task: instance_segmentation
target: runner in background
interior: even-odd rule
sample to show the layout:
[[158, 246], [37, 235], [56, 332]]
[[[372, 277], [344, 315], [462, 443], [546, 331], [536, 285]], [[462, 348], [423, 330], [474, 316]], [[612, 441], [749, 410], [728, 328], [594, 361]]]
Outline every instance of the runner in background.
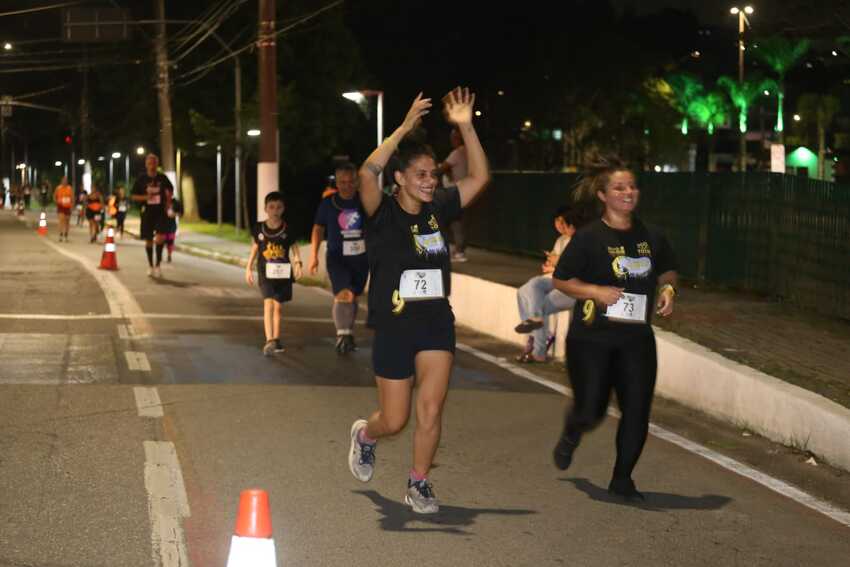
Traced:
[[265, 198], [266, 221], [258, 223], [252, 230], [253, 242], [245, 273], [246, 282], [252, 287], [255, 282], [253, 262], [257, 261], [257, 276], [256, 281], [263, 298], [263, 309], [265, 341], [261, 351], [265, 357], [285, 350], [280, 340], [281, 332], [282, 304], [292, 299], [293, 281], [301, 277], [301, 262], [298, 250], [283, 218], [285, 207], [283, 195], [278, 190], [268, 194]]
[[[160, 268], [166, 233], [168, 228], [168, 220], [167, 211], [170, 207], [174, 189], [172, 184], [168, 177], [158, 171], [159, 160], [155, 154], [149, 154], [145, 160], [145, 171], [136, 180], [131, 193], [131, 200], [142, 204], [140, 238], [145, 241], [145, 249], [149, 266], [148, 276], [157, 278], [162, 276]], [[154, 265], [154, 241], [156, 245], [156, 262]]]
[[74, 201], [74, 197], [73, 188], [67, 183], [67, 177], [62, 176], [59, 186], [55, 188], [53, 199], [56, 204], [59, 223], [59, 241], [68, 241], [68, 237], [70, 222], [70, 218]]
[[86, 196], [85, 203], [86, 208], [85, 213], [88, 220], [90, 241], [92, 243], [96, 243], [102, 226], [104, 211], [104, 198], [97, 183], [93, 184], [91, 192]]
[[111, 201], [111, 207], [114, 208], [114, 212], [110, 210], [110, 215], [112, 215], [116, 222], [116, 231], [123, 239], [125, 220], [130, 207], [130, 203], [126, 196], [124, 185], [117, 185], [115, 192], [110, 199]]
[[309, 274], [316, 275], [319, 265], [319, 249], [322, 239], [327, 235], [326, 264], [334, 295], [332, 314], [337, 333], [336, 350], [338, 354], [344, 355], [356, 349], [353, 332], [358, 308], [358, 297], [363, 293], [369, 274], [369, 267], [363, 231], [365, 214], [356, 189], [356, 167], [350, 161], [336, 165], [335, 174], [337, 192], [323, 199], [318, 207], [311, 235], [311, 250]]
[[165, 232], [164, 237], [167, 255], [166, 263], [171, 263], [178, 227], [178, 219], [183, 213], [183, 207], [180, 200], [173, 198], [170, 207], [167, 212], [168, 219], [164, 228]]
[[[450, 142], [453, 148], [445, 161], [438, 166], [440, 172], [443, 176], [443, 187], [456, 186], [458, 181], [467, 175], [468, 168], [466, 148], [462, 136], [457, 128], [452, 128], [450, 135]], [[462, 215], [450, 225], [453, 243], [452, 261], [460, 263], [468, 261], [465, 252], [465, 235]]]
[[82, 226], [85, 215], [85, 207], [87, 198], [87, 194], [83, 191], [80, 191], [77, 197], [76, 212], [77, 210], [76, 226]]

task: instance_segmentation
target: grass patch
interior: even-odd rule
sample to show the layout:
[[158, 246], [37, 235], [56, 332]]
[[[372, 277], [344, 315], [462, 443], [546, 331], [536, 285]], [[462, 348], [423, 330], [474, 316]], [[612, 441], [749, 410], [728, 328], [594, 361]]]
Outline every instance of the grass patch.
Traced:
[[251, 243], [252, 239], [249, 231], [243, 228], [237, 235], [235, 225], [227, 223], [223, 223], [220, 227], [217, 224], [204, 221], [194, 222], [189, 222], [181, 220], [179, 227], [183, 230], [209, 235], [224, 239], [242, 243]]

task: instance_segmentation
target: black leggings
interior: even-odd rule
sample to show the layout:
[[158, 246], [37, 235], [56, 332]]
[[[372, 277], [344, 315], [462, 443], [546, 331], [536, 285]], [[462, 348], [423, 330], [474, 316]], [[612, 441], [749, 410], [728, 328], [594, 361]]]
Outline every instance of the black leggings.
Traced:
[[617, 456], [613, 474], [613, 478], [629, 478], [641, 454], [648, 433], [649, 419], [656, 378], [657, 360], [655, 339], [653, 334], [633, 336], [614, 342], [603, 342], [567, 338], [567, 369], [574, 395], [574, 406], [567, 412], [564, 436], [575, 444], [579, 443], [582, 434], [595, 428], [605, 416], [612, 387], [615, 392], [622, 415], [616, 436]]

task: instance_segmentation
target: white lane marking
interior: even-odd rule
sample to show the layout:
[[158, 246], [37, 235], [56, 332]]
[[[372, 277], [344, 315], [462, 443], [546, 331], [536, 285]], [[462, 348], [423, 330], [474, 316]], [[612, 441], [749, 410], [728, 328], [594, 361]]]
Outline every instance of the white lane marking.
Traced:
[[[850, 513], [815, 497], [785, 482], [767, 475], [731, 458], [727, 457], [661, 427], [651, 423], [649, 431], [653, 435], [685, 450], [700, 456], [734, 473], [749, 479], [804, 506], [816, 511], [850, 528]], [[564, 385], [539, 377], [528, 371], [499, 358], [462, 343], [457, 343], [457, 348], [500, 367], [520, 377], [534, 382], [562, 394], [571, 396], [571, 390]], [[620, 414], [615, 408], [609, 408], [608, 414], [619, 418]]]
[[[29, 314], [0, 314], [0, 319], [29, 320], [121, 320], [128, 318], [119, 315], [105, 314], [77, 315]], [[144, 319], [152, 319], [201, 320], [248, 321], [262, 321], [264, 316], [218, 315], [163, 313], [145, 313]], [[323, 323], [333, 323], [333, 318], [297, 317], [284, 315], [284, 322]], [[123, 325], [119, 325], [119, 337], [124, 338], [137, 338], [142, 337], [130, 323], [128, 329], [122, 330]], [[128, 337], [121, 336], [121, 332], [130, 332]]]
[[566, 386], [538, 376], [529, 371], [508, 362], [503, 358], [496, 357], [465, 344], [461, 343], [455, 343], [458, 349], [471, 354], [481, 359], [496, 365], [516, 375], [539, 384], [564, 395], [570, 395], [570, 391]]
[[48, 239], [42, 240], [57, 252], [77, 262], [93, 277], [100, 287], [107, 301], [111, 315], [132, 319], [136, 325], [137, 330], [143, 334], [150, 334], [151, 330], [145, 318], [141, 307], [127, 287], [123, 284], [115, 274], [110, 271], [99, 270], [90, 259], [71, 252]]
[[124, 352], [128, 366], [131, 371], [138, 371], [151, 372], [151, 367], [146, 355], [144, 352], [128, 351]]
[[153, 558], [156, 565], [164, 567], [184, 567], [189, 565], [186, 545], [181, 520], [190, 516], [190, 511], [181, 470], [174, 445], [169, 442], [144, 441], [145, 459], [145, 486], [148, 493], [149, 511], [153, 552]]
[[157, 388], [153, 387], [134, 387], [134, 395], [139, 415], [142, 417], [158, 418], [164, 416], [162, 405]]

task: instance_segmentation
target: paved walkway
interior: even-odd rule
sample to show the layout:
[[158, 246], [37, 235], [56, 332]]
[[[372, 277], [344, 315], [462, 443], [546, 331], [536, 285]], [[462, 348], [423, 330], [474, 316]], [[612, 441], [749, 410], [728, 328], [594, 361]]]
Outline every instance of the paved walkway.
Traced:
[[[676, 313], [671, 320], [656, 321], [658, 326], [698, 343], [726, 357], [821, 395], [850, 409], [850, 357], [845, 356], [850, 350], [850, 322], [809, 314], [786, 304], [779, 304], [759, 297], [736, 292], [709, 290], [683, 285], [678, 300]], [[538, 273], [541, 260], [476, 249], [468, 251], [469, 262], [452, 266], [458, 272], [517, 287]], [[188, 246], [236, 258], [247, 258], [249, 245], [218, 238], [214, 236], [185, 231], [178, 234], [178, 245]], [[127, 227], [132, 233], [138, 225], [138, 219], [128, 219]]]

